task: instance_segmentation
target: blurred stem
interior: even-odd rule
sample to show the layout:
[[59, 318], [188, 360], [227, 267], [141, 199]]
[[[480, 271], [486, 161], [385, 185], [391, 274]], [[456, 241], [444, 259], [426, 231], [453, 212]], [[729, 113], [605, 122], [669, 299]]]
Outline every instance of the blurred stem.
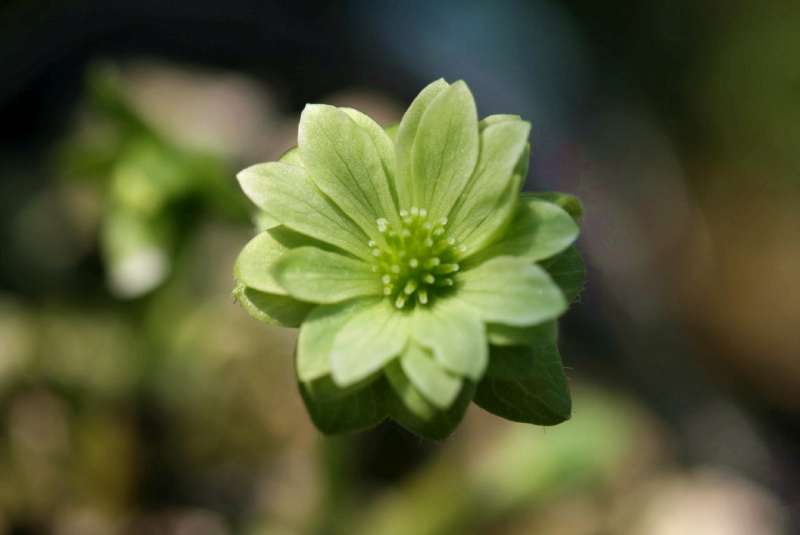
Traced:
[[351, 456], [352, 450], [352, 441], [348, 435], [323, 437], [319, 445], [319, 465], [323, 480], [324, 490], [319, 511], [317, 528], [314, 532], [320, 535], [351, 535], [352, 516], [354, 499]]

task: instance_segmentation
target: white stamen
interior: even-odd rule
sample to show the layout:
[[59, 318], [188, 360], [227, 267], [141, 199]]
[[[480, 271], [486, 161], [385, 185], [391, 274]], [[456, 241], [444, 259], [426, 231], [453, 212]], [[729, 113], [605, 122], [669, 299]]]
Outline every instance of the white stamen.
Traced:
[[407, 283], [404, 289], [404, 293], [408, 295], [410, 295], [414, 293], [418, 286], [418, 282], [414, 279], [410, 279]]
[[427, 290], [421, 287], [418, 291], [418, 299], [421, 304], [427, 304], [428, 300], [428, 297]]

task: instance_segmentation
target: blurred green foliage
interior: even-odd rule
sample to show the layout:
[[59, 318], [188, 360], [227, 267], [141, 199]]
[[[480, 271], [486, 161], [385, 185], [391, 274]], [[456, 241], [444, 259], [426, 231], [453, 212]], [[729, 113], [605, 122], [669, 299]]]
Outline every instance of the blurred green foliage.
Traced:
[[94, 119], [82, 134], [67, 141], [62, 147], [61, 166], [63, 173], [81, 180], [90, 180], [99, 189], [102, 200], [102, 219], [99, 230], [101, 250], [111, 289], [119, 297], [137, 297], [160, 285], [170, 273], [176, 255], [187, 234], [208, 214], [216, 214], [244, 221], [250, 209], [231, 183], [231, 165], [217, 156], [181, 147], [154, 128], [145, 116], [134, 107], [124, 93], [113, 66], [101, 64], [91, 67], [87, 74], [87, 104]]
[[[577, 488], [602, 495], [642, 428], [637, 416], [626, 417], [628, 409], [596, 392], [577, 388], [577, 400], [591, 409], [573, 419], [563, 432], [542, 434], [539, 428], [495, 422], [486, 434], [483, 413], [472, 407], [464, 430], [387, 483], [364, 472], [362, 454], [379, 446], [387, 427], [350, 439], [323, 439], [311, 425], [295, 386], [293, 360], [294, 333], [253, 322], [230, 297], [231, 271], [237, 253], [250, 237], [250, 211], [233, 181], [234, 156], [190, 149], [158, 130], [132, 101], [114, 66], [94, 66], [88, 73], [85, 103], [77, 127], [56, 149], [56, 174], [65, 179], [46, 187], [53, 201], [32, 204], [25, 216], [34, 220], [51, 218], [48, 206], [70, 205], [58, 216], [64, 229], [82, 229], [84, 236], [71, 253], [83, 267], [98, 253], [104, 269], [98, 273], [83, 271], [76, 292], [37, 300], [0, 293], [0, 406], [3, 424], [0, 436], [0, 535], [23, 533], [122, 535], [194, 533], [264, 535], [296, 533], [408, 533], [478, 533], [533, 506]], [[389, 465], [421, 448], [390, 425], [394, 454], [380, 454], [380, 464]], [[31, 251], [31, 262], [47, 262], [48, 250]], [[106, 291], [91, 278], [107, 277]]]

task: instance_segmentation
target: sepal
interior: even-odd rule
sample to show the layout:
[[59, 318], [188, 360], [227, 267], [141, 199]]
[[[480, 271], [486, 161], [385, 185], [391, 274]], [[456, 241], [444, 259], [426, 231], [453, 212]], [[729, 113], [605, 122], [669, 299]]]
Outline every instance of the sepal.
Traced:
[[484, 410], [508, 420], [546, 426], [559, 424], [570, 418], [572, 405], [566, 377], [556, 345], [553, 345], [545, 350], [536, 350], [526, 346], [492, 347], [490, 362], [486, 377], [478, 384], [473, 401]]

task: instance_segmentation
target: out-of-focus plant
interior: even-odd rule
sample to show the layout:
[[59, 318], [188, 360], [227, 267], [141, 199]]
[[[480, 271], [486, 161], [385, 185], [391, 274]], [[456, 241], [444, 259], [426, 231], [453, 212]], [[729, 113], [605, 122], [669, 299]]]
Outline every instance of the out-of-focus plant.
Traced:
[[156, 129], [131, 102], [123, 90], [120, 79], [113, 67], [100, 65], [89, 69], [87, 77], [88, 106], [94, 117], [89, 129], [63, 146], [61, 170], [71, 176], [85, 180], [92, 180], [101, 191], [102, 213], [99, 236], [102, 255], [110, 288], [116, 296], [128, 298], [143, 295], [160, 285], [171, 272], [174, 259], [184, 237], [200, 220], [200, 215], [209, 211], [245, 221], [247, 209], [231, 185], [229, 163], [217, 155], [182, 147]]
[[389, 416], [417, 434], [436, 440], [449, 436], [461, 420], [470, 401], [506, 419], [550, 426], [570, 418], [571, 402], [556, 343], [556, 321], [583, 286], [584, 271], [580, 256], [571, 246], [579, 234], [580, 203], [564, 194], [531, 195], [518, 193], [528, 170], [530, 124], [513, 115], [494, 115], [479, 121], [474, 100], [464, 81], [450, 84], [440, 79], [422, 90], [399, 124], [385, 130], [358, 110], [308, 104], [300, 119], [298, 145], [275, 162], [255, 165], [238, 174], [243, 190], [262, 211], [257, 221], [263, 230], [243, 250], [236, 263], [236, 296], [250, 314], [267, 323], [299, 328], [296, 365], [301, 392], [313, 422], [326, 434], [371, 427]]

